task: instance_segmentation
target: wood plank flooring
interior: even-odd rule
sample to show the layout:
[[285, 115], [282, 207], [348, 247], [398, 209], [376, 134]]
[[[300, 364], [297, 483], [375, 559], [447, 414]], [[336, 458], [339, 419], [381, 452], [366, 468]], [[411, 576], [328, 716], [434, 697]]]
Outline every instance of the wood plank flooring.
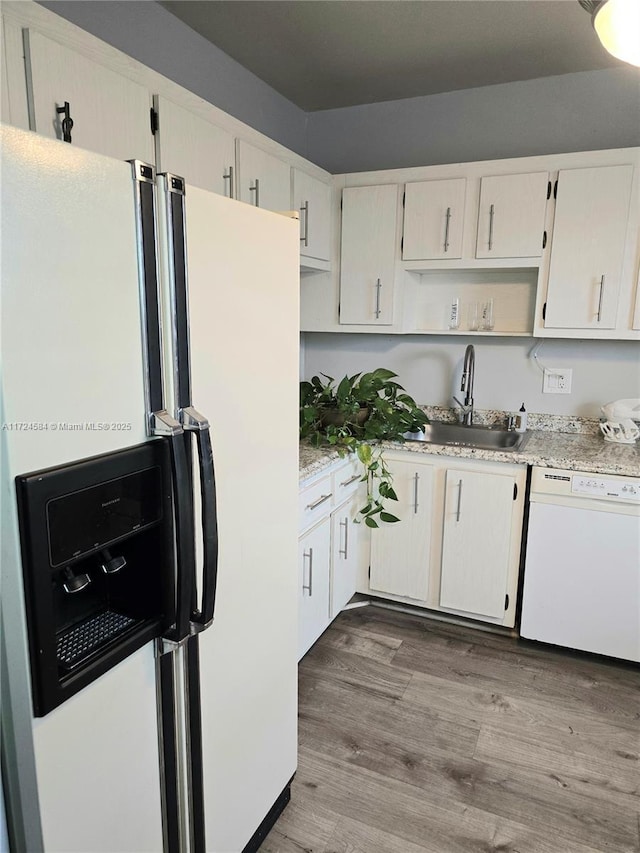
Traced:
[[343, 613], [300, 663], [299, 765], [292, 789], [293, 799], [261, 847], [261, 853], [522, 853], [640, 853], [640, 673], [637, 669], [552, 650], [500, 636], [370, 606]]

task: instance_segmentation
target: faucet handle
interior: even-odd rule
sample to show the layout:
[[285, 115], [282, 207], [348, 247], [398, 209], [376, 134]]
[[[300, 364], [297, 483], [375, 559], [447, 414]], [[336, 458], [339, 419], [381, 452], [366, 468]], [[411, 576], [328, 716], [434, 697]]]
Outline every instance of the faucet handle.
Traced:
[[453, 396], [453, 400], [457, 403], [460, 408], [462, 412], [462, 416], [461, 420], [466, 415], [473, 410], [473, 405], [466, 405], [460, 401], [457, 397]]

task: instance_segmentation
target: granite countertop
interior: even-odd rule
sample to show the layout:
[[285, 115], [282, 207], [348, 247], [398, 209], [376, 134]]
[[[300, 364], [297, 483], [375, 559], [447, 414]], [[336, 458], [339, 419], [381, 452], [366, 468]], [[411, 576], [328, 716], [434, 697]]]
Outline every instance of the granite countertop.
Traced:
[[[523, 449], [515, 452], [483, 450], [473, 448], [439, 445], [416, 441], [384, 443], [390, 448], [431, 455], [503, 462], [598, 473], [640, 477], [640, 444], [629, 445], [606, 442], [597, 428], [597, 421], [575, 419], [566, 419], [538, 415], [530, 417], [530, 424], [536, 428], [529, 430], [529, 438]], [[333, 448], [315, 448], [304, 442], [300, 446], [300, 481], [304, 480], [329, 467], [341, 457]], [[484, 421], [489, 421], [490, 417], [485, 416]]]

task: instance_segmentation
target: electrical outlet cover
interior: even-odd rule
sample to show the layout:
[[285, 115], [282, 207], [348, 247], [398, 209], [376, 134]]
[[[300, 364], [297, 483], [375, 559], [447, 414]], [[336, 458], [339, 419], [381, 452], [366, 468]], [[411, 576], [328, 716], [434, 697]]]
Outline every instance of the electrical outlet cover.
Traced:
[[544, 368], [543, 393], [558, 394], [570, 394], [572, 382], [572, 369], [560, 368]]

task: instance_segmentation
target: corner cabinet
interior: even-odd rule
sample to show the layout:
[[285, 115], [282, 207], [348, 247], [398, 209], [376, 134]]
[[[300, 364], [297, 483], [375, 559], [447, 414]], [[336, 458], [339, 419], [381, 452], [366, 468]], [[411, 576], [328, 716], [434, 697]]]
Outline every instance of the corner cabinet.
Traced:
[[359, 509], [364, 503], [361, 465], [354, 456], [338, 462], [330, 469], [304, 483], [299, 495], [299, 517], [300, 521], [298, 595], [299, 608], [298, 659], [304, 655], [356, 592], [357, 578], [365, 571], [369, 561], [369, 529], [358, 521]]
[[382, 185], [378, 186], [344, 188], [342, 198], [342, 235], [340, 285], [340, 323], [360, 325], [391, 325], [393, 321], [396, 234], [398, 199], [398, 185]]
[[545, 328], [560, 329], [615, 329], [616, 323], [632, 188], [633, 166], [628, 165], [559, 171], [556, 189], [557, 196], [544, 324]]
[[514, 627], [523, 523], [526, 466], [433, 456], [415, 451], [388, 451], [387, 458], [400, 503], [391, 509], [402, 519], [399, 523], [385, 524], [371, 531], [371, 558], [369, 576], [360, 575], [358, 592], [507, 627]]

